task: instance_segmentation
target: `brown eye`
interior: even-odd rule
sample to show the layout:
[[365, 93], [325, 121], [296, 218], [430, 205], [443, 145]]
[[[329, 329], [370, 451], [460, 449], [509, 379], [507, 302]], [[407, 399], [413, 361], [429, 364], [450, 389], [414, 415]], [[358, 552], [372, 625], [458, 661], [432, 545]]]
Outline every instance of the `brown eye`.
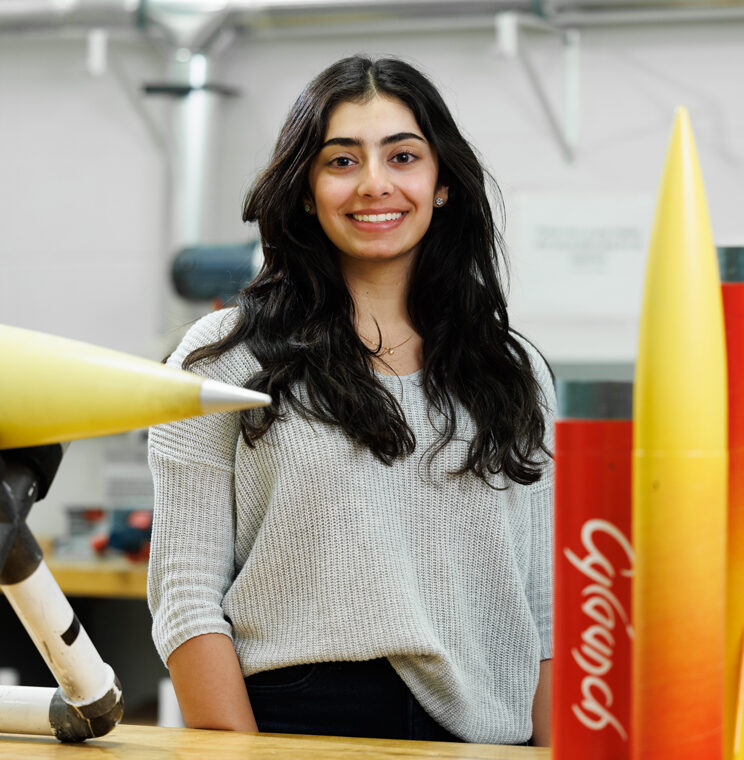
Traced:
[[411, 163], [415, 158], [412, 153], [405, 152], [401, 152], [394, 157], [394, 160], [398, 163]]

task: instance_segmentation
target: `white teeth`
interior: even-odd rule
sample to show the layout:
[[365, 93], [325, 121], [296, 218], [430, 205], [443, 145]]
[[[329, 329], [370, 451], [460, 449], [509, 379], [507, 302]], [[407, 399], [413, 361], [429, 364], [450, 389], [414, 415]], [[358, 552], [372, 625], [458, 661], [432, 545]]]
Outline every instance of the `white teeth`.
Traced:
[[369, 222], [376, 223], [398, 219], [403, 216], [403, 212], [395, 212], [397, 213], [392, 213], [368, 215], [364, 215], [352, 214], [354, 220], [364, 222]]

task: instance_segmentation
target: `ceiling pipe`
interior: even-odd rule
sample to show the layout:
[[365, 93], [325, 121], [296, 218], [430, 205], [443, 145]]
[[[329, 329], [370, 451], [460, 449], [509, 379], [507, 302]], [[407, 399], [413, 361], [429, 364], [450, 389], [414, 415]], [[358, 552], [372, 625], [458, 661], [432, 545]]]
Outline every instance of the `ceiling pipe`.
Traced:
[[735, 21], [744, 19], [744, 7], [739, 0], [678, 0], [674, 2], [627, 0], [545, 0], [537, 3], [533, 0], [306, 0], [302, 2], [298, 0], [1, 0], [0, 5], [0, 32], [26, 32], [65, 28], [112, 28], [157, 30], [171, 43], [198, 50], [209, 45], [222, 28], [230, 27], [245, 31], [275, 33], [281, 30], [307, 30], [314, 26], [323, 28], [325, 32], [357, 26], [360, 31], [387, 21], [405, 20], [414, 25], [420, 21], [424, 26], [435, 19], [463, 23], [463, 19], [472, 19], [474, 28], [482, 24], [482, 19], [506, 11], [520, 11], [542, 17], [555, 26], [574, 27], [598, 25]]
[[137, 15], [141, 0], [4, 0], [0, 5], [0, 32], [46, 30], [72, 26], [84, 28], [114, 27], [135, 28], [137, 23]]
[[651, 8], [640, 10], [635, 5], [626, 10], [619, 8], [608, 10], [598, 10], [590, 9], [577, 11], [560, 9], [554, 16], [549, 17], [555, 24], [564, 27], [581, 27], [626, 26], [659, 24], [716, 23], [744, 21], [744, 7], [703, 7], [699, 8], [681, 7]]

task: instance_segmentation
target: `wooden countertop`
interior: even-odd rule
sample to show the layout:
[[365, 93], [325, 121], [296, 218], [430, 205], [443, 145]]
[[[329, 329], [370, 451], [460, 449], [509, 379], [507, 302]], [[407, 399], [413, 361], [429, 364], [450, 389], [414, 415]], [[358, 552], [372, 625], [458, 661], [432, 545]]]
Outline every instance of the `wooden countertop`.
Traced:
[[550, 760], [549, 748], [513, 747], [457, 743], [423, 742], [332, 737], [242, 733], [127, 725], [119, 726], [106, 736], [80, 744], [62, 744], [50, 737], [0, 735], [0, 756], [20, 760], [74, 760], [196, 760], [216, 758], [223, 760], [357, 760], [413, 760], [419, 759], [454, 760]]
[[44, 556], [45, 560], [64, 593], [69, 596], [88, 596], [118, 598], [131, 598], [146, 599], [147, 562], [134, 563], [124, 558], [104, 558], [96, 560], [62, 560]]

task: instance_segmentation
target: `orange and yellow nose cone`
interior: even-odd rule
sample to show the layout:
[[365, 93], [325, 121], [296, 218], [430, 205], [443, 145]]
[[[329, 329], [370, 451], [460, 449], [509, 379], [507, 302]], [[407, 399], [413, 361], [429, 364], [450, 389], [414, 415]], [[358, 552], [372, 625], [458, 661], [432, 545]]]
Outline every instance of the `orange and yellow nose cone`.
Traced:
[[727, 392], [725, 342], [720, 283], [702, 178], [689, 119], [685, 109], [678, 110], [666, 159], [650, 245], [642, 311], [634, 393], [633, 480], [633, 541], [637, 559], [632, 601], [634, 622], [632, 756], [640, 760], [719, 760], [723, 751], [727, 464]]

